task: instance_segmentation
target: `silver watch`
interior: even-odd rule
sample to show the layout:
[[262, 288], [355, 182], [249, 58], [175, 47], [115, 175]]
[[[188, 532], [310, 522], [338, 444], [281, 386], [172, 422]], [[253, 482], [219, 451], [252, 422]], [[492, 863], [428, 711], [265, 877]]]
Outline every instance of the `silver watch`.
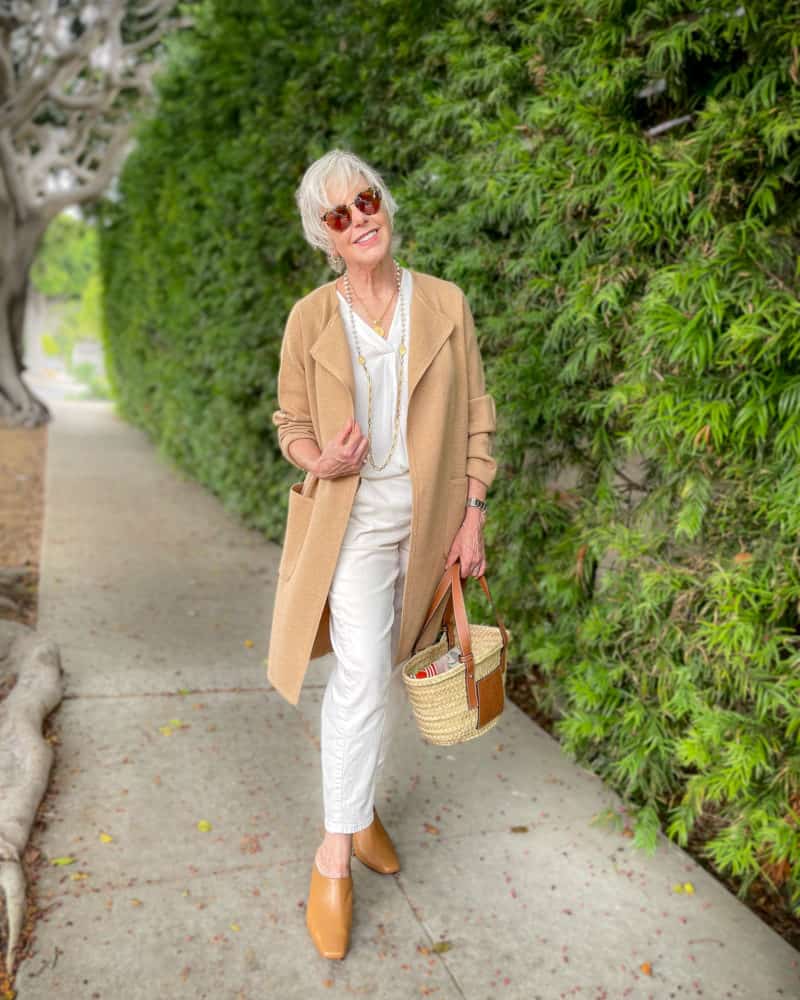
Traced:
[[485, 501], [473, 496], [469, 496], [466, 501], [466, 505], [465, 506], [469, 507], [471, 506], [476, 507], [483, 511], [484, 515], [487, 511], [487, 504]]

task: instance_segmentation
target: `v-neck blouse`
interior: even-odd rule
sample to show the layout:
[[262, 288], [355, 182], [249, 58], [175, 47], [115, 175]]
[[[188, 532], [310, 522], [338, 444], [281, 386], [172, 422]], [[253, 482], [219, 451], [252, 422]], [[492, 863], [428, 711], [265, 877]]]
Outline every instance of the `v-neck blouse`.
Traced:
[[[400, 417], [397, 443], [391, 458], [384, 469], [373, 468], [369, 458], [362, 468], [361, 477], [365, 479], [380, 479], [409, 472], [406, 438], [406, 428], [408, 404], [408, 369], [410, 354], [410, 311], [412, 284], [411, 271], [403, 268], [399, 299], [395, 307], [390, 328], [386, 340], [354, 311], [353, 315], [361, 348], [372, 383], [372, 411], [373, 421], [370, 454], [378, 466], [383, 463], [391, 446], [398, 389], [400, 393]], [[368, 435], [368, 401], [369, 391], [366, 375], [358, 361], [358, 354], [351, 328], [350, 311], [346, 298], [337, 290], [341, 317], [350, 349], [355, 385], [355, 414], [362, 434]], [[402, 385], [399, 385], [399, 348], [402, 338], [401, 307], [406, 315], [406, 353], [404, 358]]]

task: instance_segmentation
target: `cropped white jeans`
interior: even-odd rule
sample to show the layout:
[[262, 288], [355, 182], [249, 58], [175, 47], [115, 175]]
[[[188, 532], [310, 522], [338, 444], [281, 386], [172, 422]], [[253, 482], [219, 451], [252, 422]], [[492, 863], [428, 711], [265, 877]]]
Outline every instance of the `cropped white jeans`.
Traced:
[[372, 823], [376, 781], [406, 698], [401, 673], [394, 661], [398, 643], [403, 589], [407, 570], [410, 538], [412, 491], [408, 472], [381, 479], [360, 479], [329, 592], [330, 634], [335, 663], [324, 692], [321, 709], [321, 754], [325, 829], [330, 832], [353, 833]]

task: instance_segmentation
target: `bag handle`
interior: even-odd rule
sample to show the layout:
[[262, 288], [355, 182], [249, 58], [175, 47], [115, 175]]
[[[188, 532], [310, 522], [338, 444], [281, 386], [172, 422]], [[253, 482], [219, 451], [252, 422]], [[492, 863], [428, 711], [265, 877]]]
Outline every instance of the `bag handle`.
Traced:
[[[430, 622], [444, 597], [449, 597], [444, 616], [446, 623], [449, 645], [452, 646], [452, 628], [454, 619], [461, 653], [459, 660], [465, 664], [465, 679], [468, 705], [471, 709], [478, 707], [478, 697], [474, 671], [474, 657], [472, 652], [470, 631], [464, 601], [460, 570], [460, 564], [458, 560], [444, 571], [430, 604], [425, 621], [420, 631], [422, 633]], [[478, 579], [491, 604], [502, 638], [503, 649], [508, 646], [508, 637], [504, 624], [491, 595], [485, 576], [481, 574]]]

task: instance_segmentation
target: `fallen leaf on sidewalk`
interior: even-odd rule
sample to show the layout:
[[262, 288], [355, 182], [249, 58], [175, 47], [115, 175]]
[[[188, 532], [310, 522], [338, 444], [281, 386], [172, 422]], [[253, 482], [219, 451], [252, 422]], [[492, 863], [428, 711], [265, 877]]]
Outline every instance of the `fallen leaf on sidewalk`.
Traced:
[[113, 837], [107, 833], [101, 832], [98, 838], [104, 843], [109, 843], [113, 841]]
[[437, 942], [433, 944], [431, 950], [436, 953], [442, 953], [446, 952], [450, 950], [452, 946], [451, 942], [447, 940], [443, 940]]
[[67, 865], [75, 863], [76, 859], [73, 857], [66, 856], [64, 857], [56, 858], [51, 860], [51, 864], [61, 866]]
[[210, 822], [206, 820], [200, 820], [197, 824], [197, 828], [202, 832], [207, 832], [211, 830], [212, 826]]
[[431, 823], [425, 822], [424, 825], [426, 832], [434, 834], [438, 834], [440, 831], [438, 827]]
[[258, 835], [252, 834], [244, 834], [240, 840], [240, 850], [242, 853], [253, 854], [262, 852], [262, 846]]

